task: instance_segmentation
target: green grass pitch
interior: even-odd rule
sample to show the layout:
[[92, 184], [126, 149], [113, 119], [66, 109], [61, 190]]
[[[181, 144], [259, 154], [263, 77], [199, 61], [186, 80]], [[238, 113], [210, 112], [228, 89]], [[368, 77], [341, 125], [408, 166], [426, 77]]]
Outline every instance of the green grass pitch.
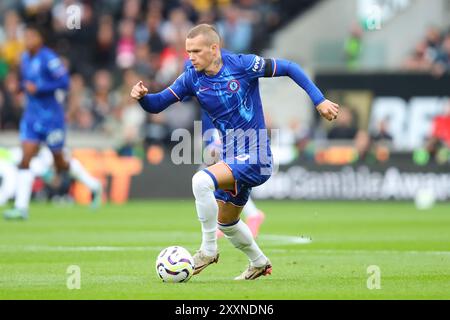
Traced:
[[[212, 265], [186, 283], [176, 284], [161, 283], [155, 272], [155, 259], [160, 250], [171, 245], [181, 245], [194, 254], [200, 243], [200, 225], [197, 219], [193, 200], [132, 202], [122, 206], [106, 205], [96, 212], [84, 207], [32, 204], [30, 220], [23, 222], [0, 221], [0, 299], [231, 299], [450, 299], [450, 207], [448, 203], [440, 204], [428, 211], [419, 211], [410, 203], [374, 202], [300, 202], [266, 201], [257, 203], [267, 214], [258, 242], [273, 264], [273, 274], [254, 281], [239, 282], [231, 280], [247, 266], [247, 258], [225, 239], [219, 239], [220, 262]], [[69, 290], [66, 285], [69, 275], [66, 269], [71, 265], [78, 265], [81, 271], [81, 289]], [[369, 275], [367, 268], [372, 265], [379, 266], [381, 289], [368, 290], [367, 283]], [[301, 235], [312, 238], [312, 242], [306, 244], [299, 241]]]

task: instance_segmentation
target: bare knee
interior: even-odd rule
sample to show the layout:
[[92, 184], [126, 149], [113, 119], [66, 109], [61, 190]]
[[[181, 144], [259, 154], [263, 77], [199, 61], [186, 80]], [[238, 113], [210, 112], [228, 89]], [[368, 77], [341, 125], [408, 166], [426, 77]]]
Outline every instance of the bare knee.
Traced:
[[219, 206], [218, 222], [221, 224], [230, 224], [235, 222], [239, 220], [241, 212], [242, 212], [242, 208], [240, 207], [235, 206], [229, 203], [218, 202]]
[[19, 169], [29, 169], [32, 158], [38, 153], [39, 149], [39, 144], [29, 143], [27, 142], [22, 144], [22, 159], [19, 165]]

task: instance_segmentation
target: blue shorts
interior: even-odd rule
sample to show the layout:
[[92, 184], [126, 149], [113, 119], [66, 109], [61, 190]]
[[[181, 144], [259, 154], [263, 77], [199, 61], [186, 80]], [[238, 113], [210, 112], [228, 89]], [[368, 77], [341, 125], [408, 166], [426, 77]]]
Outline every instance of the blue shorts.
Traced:
[[223, 190], [217, 188], [217, 182], [214, 176], [206, 169], [203, 170], [212, 177], [216, 186], [215, 197], [218, 201], [229, 202], [238, 207], [243, 207], [247, 202], [253, 186], [254, 187], [259, 186], [265, 182], [270, 178], [272, 170], [272, 164], [249, 163], [249, 159], [243, 159], [241, 160], [236, 158], [231, 161], [223, 161], [231, 171], [235, 180], [235, 186], [234, 190]]
[[20, 140], [23, 142], [44, 143], [48, 146], [51, 151], [60, 151], [63, 149], [65, 141], [65, 126], [63, 121], [54, 121], [46, 122], [45, 124], [39, 121], [34, 121], [22, 118], [20, 125]]

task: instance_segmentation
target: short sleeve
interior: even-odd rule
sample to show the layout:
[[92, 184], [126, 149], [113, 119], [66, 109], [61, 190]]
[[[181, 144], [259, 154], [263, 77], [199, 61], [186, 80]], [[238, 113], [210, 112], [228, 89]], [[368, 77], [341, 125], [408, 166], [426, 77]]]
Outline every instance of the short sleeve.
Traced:
[[168, 89], [179, 101], [182, 101], [185, 97], [194, 95], [193, 94], [191, 89], [189, 71], [187, 70], [178, 77]]

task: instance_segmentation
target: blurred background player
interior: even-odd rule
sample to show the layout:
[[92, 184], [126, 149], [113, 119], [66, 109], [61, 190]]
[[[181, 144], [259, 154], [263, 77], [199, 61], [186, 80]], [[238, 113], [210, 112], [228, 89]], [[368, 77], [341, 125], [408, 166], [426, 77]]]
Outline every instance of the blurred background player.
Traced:
[[[56, 175], [54, 168], [54, 161], [52, 153], [47, 147], [42, 147], [39, 151], [37, 155], [33, 157], [30, 163], [30, 170], [35, 178], [41, 178], [46, 191], [46, 195], [49, 200], [56, 196], [66, 196], [72, 179], [69, 175], [64, 174]], [[6, 205], [9, 200], [14, 199], [17, 191], [17, 178], [19, 170], [18, 166], [22, 160], [23, 156], [21, 147], [14, 147], [12, 148], [0, 148], [0, 176], [2, 177], [0, 185], [0, 206]], [[77, 166], [81, 166], [78, 160], [74, 158], [70, 160]], [[71, 157], [69, 152], [66, 148], [64, 151], [66, 158]], [[96, 204], [93, 203], [93, 208], [96, 208]]]
[[[10, 149], [6, 148], [0, 148], [0, 175], [3, 177], [0, 185], [0, 206], [5, 205], [10, 200], [14, 198], [17, 190], [17, 179], [19, 170], [18, 166], [22, 160], [23, 156], [22, 149], [19, 147], [15, 147]], [[41, 177], [45, 179], [51, 175], [51, 169], [53, 165], [53, 158], [49, 148], [41, 148], [36, 156], [30, 161], [30, 170], [33, 174], [34, 177]]]
[[43, 33], [38, 25], [28, 24], [24, 36], [26, 51], [22, 56], [20, 68], [21, 78], [21, 88], [26, 94], [26, 107], [20, 123], [20, 138], [22, 145], [23, 156], [19, 166], [19, 171], [17, 175], [17, 188], [14, 208], [4, 213], [4, 219], [28, 219], [28, 210], [34, 178], [33, 173], [30, 169], [30, 163], [33, 157], [38, 153], [41, 143], [45, 143], [52, 152], [57, 173], [61, 174], [67, 172], [85, 184], [93, 193], [93, 206], [98, 206], [101, 201], [101, 183], [90, 175], [80, 164], [72, 159], [66, 160], [62, 151], [64, 146], [65, 136], [65, 130], [64, 111], [62, 105], [57, 101], [55, 93], [58, 89], [67, 90], [69, 85], [69, 76], [61, 61], [52, 50], [44, 46]]
[[9, 148], [0, 148], [0, 176], [2, 177], [0, 185], [0, 206], [5, 205], [8, 201], [14, 197], [16, 189], [17, 173], [18, 170], [17, 166], [21, 159], [21, 149], [17, 147], [18, 148], [7, 149]]
[[[222, 153], [222, 144], [219, 132], [215, 127], [211, 119], [205, 111], [201, 111], [202, 127], [202, 133], [204, 144], [204, 159], [206, 160], [204, 164], [200, 166], [199, 170], [202, 170], [207, 167], [220, 161]], [[264, 212], [257, 208], [251, 197], [249, 197], [247, 202], [243, 208], [242, 212], [246, 218], [246, 222], [254, 238], [258, 237], [259, 230], [262, 223], [264, 222], [265, 216]], [[223, 232], [218, 229], [217, 233], [218, 239], [224, 236]]]

